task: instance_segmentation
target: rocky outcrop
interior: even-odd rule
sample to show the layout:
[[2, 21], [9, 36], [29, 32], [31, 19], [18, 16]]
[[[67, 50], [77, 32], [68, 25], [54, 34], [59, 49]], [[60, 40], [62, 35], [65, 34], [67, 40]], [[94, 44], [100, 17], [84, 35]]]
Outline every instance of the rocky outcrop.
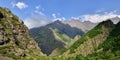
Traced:
[[[5, 8], [1, 8], [0, 6], [0, 54], [11, 58], [16, 59], [30, 55], [33, 56], [37, 56], [42, 54], [40, 51], [39, 47], [38, 47], [36, 42], [34, 40], [29, 34], [29, 32], [28, 28], [24, 25], [23, 21], [20, 20], [16, 15], [12, 14], [12, 13], [9, 9]], [[35, 51], [36, 53], [33, 52]]]

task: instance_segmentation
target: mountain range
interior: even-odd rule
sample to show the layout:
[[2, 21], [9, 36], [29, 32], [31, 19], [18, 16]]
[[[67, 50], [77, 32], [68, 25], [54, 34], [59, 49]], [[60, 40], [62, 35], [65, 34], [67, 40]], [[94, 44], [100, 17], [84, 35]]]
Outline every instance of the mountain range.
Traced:
[[78, 20], [64, 21], [60, 21], [58, 20], [54, 22], [42, 27], [30, 29], [30, 33], [32, 37], [33, 36], [38, 43], [40, 48], [41, 48], [41, 51], [46, 54], [49, 55], [51, 54], [53, 50], [60, 47], [67, 48], [70, 46], [85, 33], [89, 30], [93, 28], [96, 24], [88, 21], [82, 22], [81, 22]]
[[[82, 22], [76, 19], [73, 19], [69, 21], [66, 20], [62, 21], [56, 20], [56, 21], [45, 26], [40, 27], [36, 28], [34, 28], [30, 29], [30, 33], [32, 37], [36, 40], [37, 43], [38, 41], [39, 47], [40, 47], [42, 52], [45, 54], [49, 55], [53, 54], [51, 55], [55, 54], [56, 56], [56, 53], [54, 53], [54, 50], [56, 50], [62, 47], [63, 48], [65, 49], [68, 48], [83, 35], [96, 26], [98, 23], [93, 23], [89, 21], [86, 21]], [[115, 24], [120, 21], [120, 18], [118, 17], [114, 17], [116, 18], [111, 18], [111, 21], [115, 22], [113, 23]]]
[[0, 60], [120, 60], [120, 18], [118, 17], [108, 19], [99, 23], [93, 23], [88, 21], [82, 22], [79, 21], [74, 19], [70, 21], [60, 21], [58, 20], [49, 24], [45, 26], [40, 27], [31, 29], [30, 30], [25, 26], [23, 21], [11, 12], [9, 9], [0, 7]]

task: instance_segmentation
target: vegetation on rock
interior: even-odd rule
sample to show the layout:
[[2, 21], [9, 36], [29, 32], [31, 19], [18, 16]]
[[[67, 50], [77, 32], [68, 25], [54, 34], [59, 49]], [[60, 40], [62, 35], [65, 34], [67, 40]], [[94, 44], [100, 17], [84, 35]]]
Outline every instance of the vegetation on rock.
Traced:
[[10, 10], [6, 8], [1, 8], [0, 6], [0, 54], [4, 56], [6, 56], [13, 59], [18, 60], [26, 59], [28, 57], [35, 57], [39, 55], [40, 56], [42, 56], [42, 54], [37, 44], [31, 36], [30, 36], [28, 31], [29, 31], [28, 29], [24, 24], [16, 15], [12, 14], [12, 12]]

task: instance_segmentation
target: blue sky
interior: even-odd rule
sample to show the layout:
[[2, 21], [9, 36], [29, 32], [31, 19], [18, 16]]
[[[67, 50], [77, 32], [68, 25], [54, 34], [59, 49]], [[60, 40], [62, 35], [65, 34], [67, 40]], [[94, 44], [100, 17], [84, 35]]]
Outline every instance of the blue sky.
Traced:
[[[70, 20], [72, 18], [81, 19], [79, 20], [84, 20], [89, 18], [94, 19], [94, 15], [95, 16], [97, 17], [98, 16], [101, 18], [105, 16], [109, 18], [110, 16], [111, 18], [111, 15], [117, 16], [118, 15], [119, 17], [120, 11], [120, 0], [0, 0], [0, 6], [2, 7], [6, 7], [10, 9], [13, 13], [20, 17], [23, 21], [28, 20], [29, 24], [30, 24], [29, 20], [35, 19], [31, 22], [38, 20], [43, 19], [44, 20], [45, 18], [45, 21], [42, 21], [44, 26], [45, 24], [49, 23], [49, 21], [49, 20], [60, 19]], [[40, 23], [41, 21], [36, 21]], [[47, 21], [48, 21], [48, 22], [44, 22]], [[92, 16], [93, 18], [91, 18]], [[94, 22], [93, 20], [92, 22]], [[42, 19], [41, 18], [42, 16]]]

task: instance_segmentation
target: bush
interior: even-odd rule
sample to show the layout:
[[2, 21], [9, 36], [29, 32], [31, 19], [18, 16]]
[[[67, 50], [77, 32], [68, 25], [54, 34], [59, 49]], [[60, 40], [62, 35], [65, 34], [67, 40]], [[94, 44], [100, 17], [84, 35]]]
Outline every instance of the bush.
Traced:
[[76, 60], [85, 60], [85, 57], [80, 54], [81, 55], [77, 55], [75, 59]]

